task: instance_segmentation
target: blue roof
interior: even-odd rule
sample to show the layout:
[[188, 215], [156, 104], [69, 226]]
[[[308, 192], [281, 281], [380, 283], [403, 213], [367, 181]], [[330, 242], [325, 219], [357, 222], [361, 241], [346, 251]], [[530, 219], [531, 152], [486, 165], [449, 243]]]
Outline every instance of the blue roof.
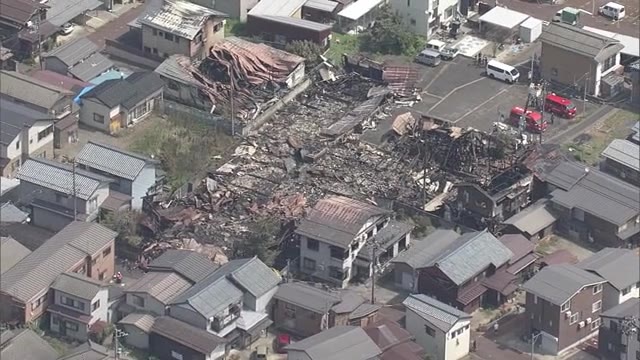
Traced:
[[130, 73], [112, 69], [98, 76], [89, 82], [95, 85], [98, 85], [108, 80], [111, 80], [124, 78], [129, 77]]

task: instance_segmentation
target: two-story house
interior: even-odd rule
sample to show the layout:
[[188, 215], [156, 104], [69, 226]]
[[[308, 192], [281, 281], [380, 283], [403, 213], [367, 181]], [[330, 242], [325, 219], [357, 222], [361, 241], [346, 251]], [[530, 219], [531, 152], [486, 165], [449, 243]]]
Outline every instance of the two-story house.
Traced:
[[32, 221], [34, 225], [57, 231], [74, 219], [89, 222], [97, 220], [101, 207], [111, 211], [117, 211], [129, 206], [130, 197], [109, 189], [109, 184], [113, 181], [110, 178], [80, 169], [74, 169], [74, 166], [43, 159], [33, 158], [25, 162], [17, 176], [21, 181], [21, 201], [32, 208]]
[[601, 154], [603, 158], [600, 164], [600, 169], [629, 183], [635, 186], [640, 186], [640, 145], [628, 140], [618, 139], [614, 139]]
[[7, 359], [49, 359], [53, 360], [58, 359], [59, 354], [57, 350], [52, 347], [48, 342], [31, 329], [23, 328], [24, 329], [3, 330], [0, 335], [0, 358]]
[[88, 340], [91, 326], [99, 321], [106, 324], [107, 318], [108, 288], [101, 282], [76, 273], [64, 273], [59, 275], [51, 286], [53, 299], [47, 310], [50, 314], [50, 320], [49, 325], [52, 332], [81, 341]]
[[557, 216], [556, 230], [568, 237], [573, 239], [597, 243], [601, 245], [617, 247], [622, 246], [637, 246], [640, 236], [640, 195], [638, 188], [619, 179], [595, 169], [573, 162], [562, 162], [550, 170], [539, 175], [542, 182], [540, 186], [545, 189], [539, 191], [549, 194], [551, 208]]
[[114, 134], [121, 130], [132, 126], [149, 116], [152, 112], [162, 109], [163, 103], [163, 93], [164, 83], [158, 74], [151, 72], [136, 72], [125, 78], [106, 80], [85, 93], [81, 95], [80, 122], [86, 125], [100, 130], [110, 134]]
[[601, 355], [606, 359], [625, 360], [637, 359], [640, 354], [640, 298], [633, 298], [605, 311], [601, 315], [602, 323], [599, 331], [598, 342], [598, 348]]
[[110, 60], [100, 53], [98, 46], [86, 37], [79, 37], [60, 46], [42, 55], [42, 69], [49, 70], [64, 75], [70, 76], [82, 81], [87, 82], [116, 67]]
[[123, 315], [136, 312], [149, 313], [159, 317], [166, 314], [166, 308], [175, 297], [181, 294], [191, 287], [191, 283], [176, 273], [168, 272], [149, 272], [130, 285], [124, 290], [125, 298], [125, 303], [119, 306], [119, 310]]
[[181, 249], [169, 249], [160, 256], [150, 262], [147, 266], [147, 270], [151, 272], [174, 272], [181, 276], [193, 284], [198, 283], [220, 267], [204, 254], [194, 251]]
[[222, 266], [172, 300], [167, 311], [167, 315], [185, 322], [200, 329], [206, 330], [218, 336], [229, 339], [228, 346], [244, 347], [249, 345], [259, 338], [261, 331], [267, 328], [272, 323], [268, 316], [268, 308], [281, 280], [280, 276], [256, 257], [252, 258], [232, 260]]
[[180, 359], [199, 360], [221, 360], [225, 358], [226, 353], [226, 340], [212, 333], [196, 327], [185, 322], [166, 316], [156, 318], [151, 328], [149, 339], [149, 346], [151, 355], [161, 360], [176, 360]]
[[424, 348], [428, 355], [435, 360], [457, 360], [466, 356], [469, 352], [471, 315], [443, 303], [433, 298], [420, 294], [414, 294], [408, 296], [403, 302], [406, 309], [406, 328], [415, 338], [416, 343]]
[[375, 269], [373, 265], [383, 265], [409, 246], [412, 226], [391, 219], [393, 212], [367, 203], [341, 196], [333, 196], [320, 200], [300, 223], [295, 231], [300, 240], [300, 271], [314, 278], [318, 278], [344, 288], [353, 279], [365, 280], [369, 278]]
[[19, 262], [2, 275], [2, 281], [0, 285], [0, 313], [3, 321], [18, 323], [28, 323], [36, 320], [44, 314], [48, 305], [52, 303], [52, 295], [50, 295], [50, 287], [60, 274], [67, 272], [76, 273], [98, 281], [108, 280], [113, 276], [115, 264], [114, 259], [114, 246], [116, 233], [99, 224], [82, 222], [72, 222]]
[[0, 126], [2, 130], [0, 133], [0, 167], [3, 177], [13, 178], [27, 158], [33, 157], [53, 158], [54, 128], [53, 120], [47, 115], [27, 107], [23, 105], [12, 102], [4, 98], [0, 98], [0, 107], [2, 110], [2, 116], [0, 116]]
[[61, 148], [67, 144], [76, 141], [77, 137], [78, 113], [77, 115], [78, 106], [73, 102], [74, 93], [61, 87], [57, 86], [17, 72], [9, 71], [2, 71], [0, 74], [0, 97], [19, 104], [42, 113], [42, 118], [51, 118], [54, 122], [54, 147]]
[[513, 256], [513, 252], [486, 230], [479, 232], [472, 232], [461, 235], [452, 241], [445, 241], [438, 244], [434, 251], [421, 253], [423, 257], [417, 270], [418, 276], [418, 291], [433, 297], [445, 303], [467, 312], [471, 312], [484, 305], [500, 305], [510, 297], [517, 288], [516, 282], [517, 276], [505, 272], [510, 260]]
[[606, 248], [579, 262], [576, 266], [595, 274], [607, 281], [604, 285], [603, 296], [603, 312], [630, 299], [640, 297], [640, 258], [637, 252], [629, 249], [610, 248]]
[[365, 327], [377, 321], [377, 314], [379, 306], [366, 303], [366, 300], [356, 293], [333, 291], [310, 284], [295, 282], [288, 282], [280, 285], [273, 298], [273, 305], [272, 318], [276, 327], [305, 337], [314, 335], [328, 328], [341, 325], [351, 325]]
[[81, 150], [76, 157], [75, 160], [79, 168], [114, 179], [109, 185], [112, 190], [122, 193], [131, 197], [131, 208], [134, 210], [141, 210], [144, 197], [148, 195], [149, 190], [153, 189], [156, 182], [156, 169], [159, 165], [160, 161], [141, 155], [123, 150], [110, 145], [89, 141]]
[[179, 1], [166, 1], [162, 6], [147, 12], [139, 19], [142, 29], [142, 50], [147, 53], [163, 57], [180, 54], [197, 59], [204, 59], [212, 45], [224, 38], [224, 25], [227, 14], [190, 2], [178, 0]]
[[402, 18], [404, 25], [414, 33], [429, 38], [443, 25], [446, 25], [458, 16], [459, 0], [390, 0], [389, 3], [394, 12]]
[[618, 40], [588, 31], [578, 26], [558, 22], [554, 22], [545, 27], [540, 37], [542, 44], [540, 60], [542, 78], [558, 84], [577, 87], [582, 89], [586, 88], [587, 93], [594, 96], [600, 96], [602, 89], [602, 81], [605, 77], [621, 68], [620, 61], [620, 52], [624, 47]]
[[530, 334], [539, 334], [536, 345], [554, 355], [558, 355], [596, 335], [601, 323], [600, 315], [602, 311], [603, 288], [606, 280], [592, 273], [569, 264], [546, 266], [522, 286], [526, 293], [525, 311]]

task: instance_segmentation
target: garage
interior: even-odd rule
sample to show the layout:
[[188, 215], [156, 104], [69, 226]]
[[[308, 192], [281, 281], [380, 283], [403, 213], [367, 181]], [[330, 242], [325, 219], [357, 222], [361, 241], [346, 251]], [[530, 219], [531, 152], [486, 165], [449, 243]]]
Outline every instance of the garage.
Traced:
[[500, 43], [504, 43], [508, 39], [519, 33], [520, 25], [528, 19], [529, 15], [525, 14], [502, 7], [495, 7], [477, 19], [479, 22], [480, 32], [488, 39]]

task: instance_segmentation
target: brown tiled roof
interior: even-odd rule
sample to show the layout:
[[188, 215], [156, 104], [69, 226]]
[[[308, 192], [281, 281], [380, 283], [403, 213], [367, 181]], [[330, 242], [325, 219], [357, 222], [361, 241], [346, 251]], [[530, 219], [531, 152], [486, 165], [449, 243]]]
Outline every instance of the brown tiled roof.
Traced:
[[467, 305], [487, 291], [487, 288], [479, 282], [469, 288], [464, 292], [458, 295], [457, 300], [464, 305]]
[[518, 234], [505, 234], [498, 239], [514, 254], [509, 262], [510, 265], [526, 256], [528, 254], [533, 252], [535, 247], [534, 244], [522, 235]]
[[38, 3], [34, 1], [22, 0], [0, 0], [0, 18], [7, 21], [19, 24], [26, 24], [30, 20], [31, 16], [35, 13], [38, 8]]

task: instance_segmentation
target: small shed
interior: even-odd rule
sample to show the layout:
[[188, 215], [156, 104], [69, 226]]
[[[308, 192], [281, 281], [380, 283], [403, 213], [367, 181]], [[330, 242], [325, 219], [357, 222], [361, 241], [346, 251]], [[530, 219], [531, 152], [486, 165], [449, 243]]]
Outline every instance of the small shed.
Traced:
[[125, 338], [125, 342], [129, 345], [141, 349], [148, 349], [149, 345], [149, 334], [156, 318], [150, 314], [133, 313], [126, 316], [126, 317], [119, 321], [119, 324], [124, 330], [128, 334]]
[[347, 31], [353, 31], [358, 32], [359, 28], [366, 28], [375, 21], [378, 9], [387, 2], [383, 0], [360, 0], [350, 4], [338, 13], [338, 20], [340, 28]]
[[479, 18], [479, 24], [481, 33], [495, 37], [494, 33], [502, 35], [510, 35], [518, 31], [518, 26], [528, 19], [529, 15], [498, 6], [487, 12]]
[[520, 25], [520, 37], [524, 43], [531, 43], [537, 40], [540, 35], [541, 35], [542, 31], [543, 21], [532, 17], [530, 17], [521, 24]]

